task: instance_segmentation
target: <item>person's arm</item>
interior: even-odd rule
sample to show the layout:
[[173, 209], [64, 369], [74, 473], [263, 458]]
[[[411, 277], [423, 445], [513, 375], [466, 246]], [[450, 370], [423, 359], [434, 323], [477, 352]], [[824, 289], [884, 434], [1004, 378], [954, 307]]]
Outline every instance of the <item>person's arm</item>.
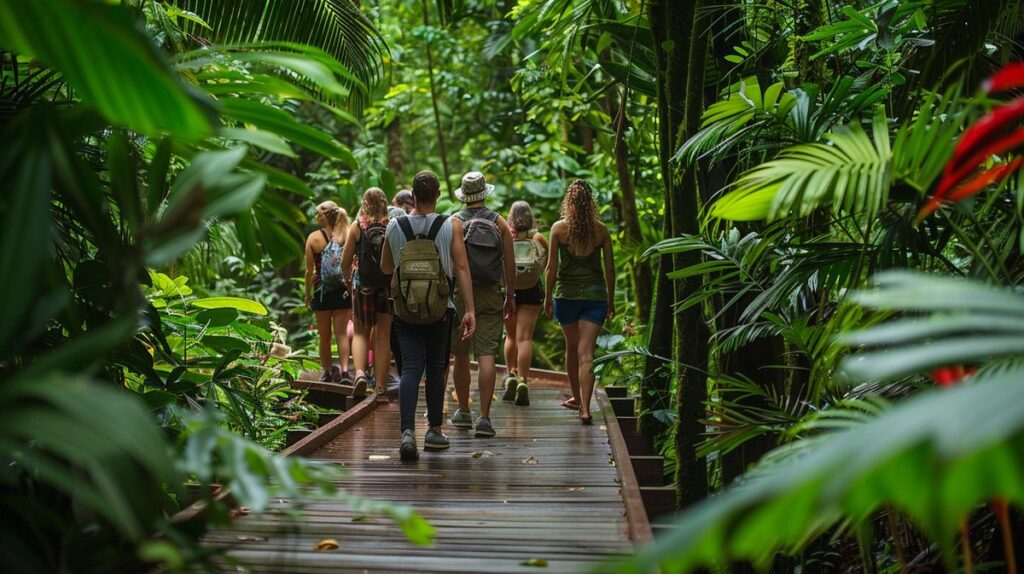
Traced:
[[497, 220], [497, 224], [501, 233], [502, 243], [505, 291], [504, 312], [504, 317], [507, 319], [515, 314], [515, 279], [516, 275], [515, 264], [515, 256], [511, 231], [505, 219], [499, 216]]
[[603, 244], [605, 278], [608, 301], [608, 317], [613, 319], [616, 314], [615, 301], [615, 269], [610, 232], [605, 228], [605, 236]]
[[310, 307], [311, 301], [311, 296], [315, 267], [314, 256], [310, 238], [307, 238], [305, 246], [305, 303], [307, 307]]
[[349, 225], [348, 235], [344, 245], [342, 259], [343, 281], [348, 286], [351, 292], [354, 253], [356, 244], [360, 238], [358, 225]]
[[392, 275], [395, 269], [394, 260], [390, 244], [390, 241], [386, 240], [383, 245], [380, 263], [381, 270], [384, 275]]
[[463, 341], [471, 337], [476, 328], [475, 313], [475, 305], [473, 297], [472, 283], [468, 265], [468, 261], [463, 239], [462, 222], [455, 218], [450, 218], [452, 229], [452, 238], [450, 252], [452, 263], [452, 269], [464, 301], [466, 310], [460, 324], [461, 337]]
[[550, 235], [550, 243], [548, 251], [548, 261], [545, 288], [545, 313], [550, 319], [553, 315], [553, 303], [552, 294], [558, 270], [558, 247], [559, 243], [558, 234], [561, 228], [561, 222], [556, 222], [552, 227]]

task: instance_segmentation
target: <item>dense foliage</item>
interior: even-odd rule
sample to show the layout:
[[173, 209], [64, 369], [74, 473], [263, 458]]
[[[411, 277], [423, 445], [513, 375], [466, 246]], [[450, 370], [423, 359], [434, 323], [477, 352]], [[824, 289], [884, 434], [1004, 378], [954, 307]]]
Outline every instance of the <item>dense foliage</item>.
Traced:
[[[270, 456], [286, 431], [316, 414], [287, 383], [304, 369], [312, 336], [297, 277], [314, 204], [331, 198], [353, 213], [362, 190], [379, 185], [390, 197], [423, 168], [440, 173], [448, 199], [463, 171], [482, 170], [498, 190], [488, 203], [497, 210], [527, 198], [544, 229], [555, 220], [566, 180], [581, 176], [591, 183], [614, 238], [621, 313], [601, 337], [603, 377], [629, 383], [641, 398], [641, 430], [657, 439], [685, 510], [676, 529], [640, 554], [633, 568], [689, 571], [701, 568], [884, 572], [1010, 568], [1024, 541], [1020, 410], [1022, 233], [1020, 134], [1024, 9], [1018, 0], [485, 0], [437, 1], [0, 0], [1, 266], [6, 288], [0, 324], [1, 488], [0, 542], [29, 570], [143, 569], [153, 561], [172, 568], [201, 562], [205, 552], [194, 545], [201, 528], [169, 520], [191, 498], [178, 486], [189, 482], [222, 515], [212, 485], [242, 483], [235, 496], [256, 510], [272, 491], [307, 480], [328, 487], [330, 470]], [[558, 327], [542, 319], [537, 332], [536, 366], [558, 368], [563, 355]], [[430, 530], [402, 509], [383, 506], [420, 541]]]

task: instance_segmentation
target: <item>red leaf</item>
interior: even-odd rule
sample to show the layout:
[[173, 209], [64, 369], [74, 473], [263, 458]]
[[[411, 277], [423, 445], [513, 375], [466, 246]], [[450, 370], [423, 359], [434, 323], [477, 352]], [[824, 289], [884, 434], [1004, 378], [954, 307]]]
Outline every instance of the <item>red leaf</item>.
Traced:
[[[1024, 98], [1020, 98], [1006, 105], [997, 107], [972, 125], [963, 135], [955, 148], [952, 158], [947, 164], [935, 195], [941, 196], [963, 177], [948, 182], [950, 174], [957, 173], [968, 173], [980, 165], [992, 152], [986, 151], [995, 145], [987, 142], [993, 135], [1001, 131], [1010, 131], [1016, 127], [1016, 123], [1024, 114]], [[1005, 139], [1000, 137], [997, 142]], [[980, 151], [986, 152], [983, 156]]]
[[993, 94], [1016, 88], [1024, 87], [1024, 63], [1013, 63], [1005, 66], [983, 83], [983, 88], [988, 94]]
[[1007, 164], [1001, 164], [987, 170], [962, 183], [951, 190], [947, 197], [948, 201], [959, 201], [967, 197], [974, 195], [989, 185], [1003, 180], [1011, 175], [1019, 169], [1024, 161], [1024, 157], [1018, 157]]
[[934, 194], [936, 198], [944, 199], [950, 190], [966, 178], [990, 156], [1009, 152], [1024, 144], [1024, 130], [1018, 130], [1010, 135], [1000, 139], [980, 149], [959, 167], [951, 171], [947, 168], [948, 173], [944, 173]]

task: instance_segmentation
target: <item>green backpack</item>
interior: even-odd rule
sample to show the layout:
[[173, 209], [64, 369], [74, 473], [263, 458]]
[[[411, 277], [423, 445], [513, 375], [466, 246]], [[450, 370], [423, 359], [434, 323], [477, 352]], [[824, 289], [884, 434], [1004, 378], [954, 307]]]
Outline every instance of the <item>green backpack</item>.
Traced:
[[391, 291], [395, 314], [406, 323], [423, 325], [434, 323], [443, 319], [447, 310], [451, 288], [434, 241], [447, 217], [439, 214], [433, 221], [426, 235], [415, 235], [407, 215], [394, 219], [407, 239], [407, 243], [402, 250], [395, 272], [392, 278]]

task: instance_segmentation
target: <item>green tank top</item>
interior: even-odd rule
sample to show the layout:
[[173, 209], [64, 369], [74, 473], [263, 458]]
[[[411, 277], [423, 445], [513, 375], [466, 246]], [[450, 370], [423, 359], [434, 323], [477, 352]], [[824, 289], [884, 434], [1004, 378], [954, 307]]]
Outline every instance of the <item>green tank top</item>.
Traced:
[[607, 296], [602, 263], [602, 250], [599, 246], [593, 250], [591, 254], [582, 257], [572, 254], [566, 245], [562, 243], [559, 247], [559, 265], [553, 294], [554, 298], [603, 301], [607, 300]]

